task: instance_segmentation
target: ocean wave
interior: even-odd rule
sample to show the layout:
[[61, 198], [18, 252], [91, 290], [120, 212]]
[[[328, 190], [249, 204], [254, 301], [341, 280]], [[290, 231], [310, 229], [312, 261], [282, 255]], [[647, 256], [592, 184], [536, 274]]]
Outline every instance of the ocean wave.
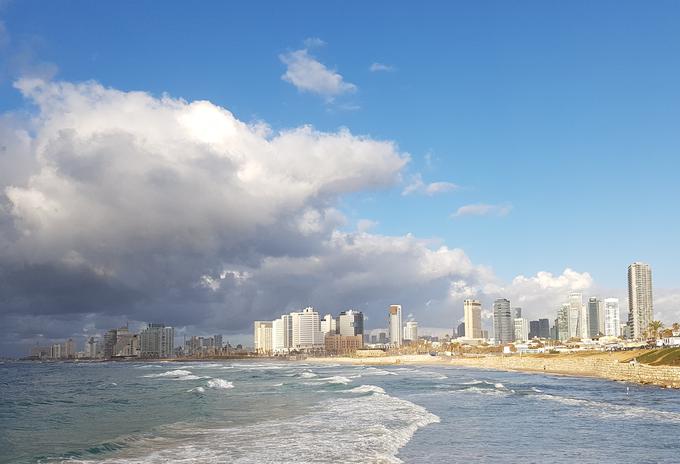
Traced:
[[190, 371], [179, 369], [156, 374], [148, 374], [141, 377], [148, 378], [169, 378], [175, 380], [196, 380], [205, 379], [210, 377], [203, 376], [199, 376], [195, 375]]
[[205, 388], [200, 386], [198, 387], [197, 387], [187, 390], [187, 392], [192, 393], [200, 394], [205, 393]]
[[[400, 449], [410, 441], [414, 433], [420, 428], [439, 421], [438, 417], [420, 405], [382, 393], [377, 394], [328, 400], [309, 408], [305, 414], [289, 418], [272, 420], [249, 425], [212, 429], [205, 429], [188, 424], [167, 430], [168, 435], [144, 439], [106, 459], [94, 461], [79, 461], [113, 464], [159, 464], [169, 462], [237, 462], [244, 464], [268, 462], [277, 463], [310, 462], [310, 458], [327, 462], [359, 463], [374, 462], [390, 464], [403, 462], [396, 456]], [[371, 418], [370, 424], [366, 422], [366, 416]]]
[[371, 385], [361, 385], [361, 386], [353, 388], [349, 390], [346, 390], [346, 392], [355, 393], [372, 393], [385, 394], [385, 390], [382, 388], [377, 386]]
[[213, 389], [229, 389], [234, 388], [234, 386], [232, 382], [227, 381], [223, 379], [212, 379], [207, 382], [207, 387]]
[[306, 379], [310, 378], [314, 378], [318, 375], [312, 372], [306, 371], [304, 372], [302, 372], [299, 376], [302, 378], [306, 378]]
[[576, 415], [580, 415], [592, 417], [598, 417], [606, 419], [614, 419], [631, 420], [638, 419], [676, 423], [680, 422], [680, 413], [653, 409], [644, 407], [590, 400], [566, 397], [548, 394], [538, 394], [533, 396], [540, 400], [556, 402], [566, 406], [573, 406], [577, 407], [573, 411]]
[[320, 378], [319, 381], [324, 382], [331, 384], [341, 384], [345, 385], [351, 382], [352, 380], [346, 377], [342, 376], [333, 376], [325, 378]]

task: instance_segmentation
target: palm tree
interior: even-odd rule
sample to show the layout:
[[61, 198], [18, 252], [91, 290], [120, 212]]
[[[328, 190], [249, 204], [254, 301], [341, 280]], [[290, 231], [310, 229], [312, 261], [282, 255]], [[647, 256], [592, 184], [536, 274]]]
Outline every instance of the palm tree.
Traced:
[[653, 338], [656, 338], [663, 327], [664, 326], [662, 322], [660, 321], [654, 320], [649, 323], [648, 330], [648, 335]]

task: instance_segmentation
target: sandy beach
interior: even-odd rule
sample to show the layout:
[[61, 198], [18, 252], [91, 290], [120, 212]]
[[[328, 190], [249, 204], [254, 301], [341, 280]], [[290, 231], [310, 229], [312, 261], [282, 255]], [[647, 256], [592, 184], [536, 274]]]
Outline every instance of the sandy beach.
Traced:
[[653, 385], [669, 388], [680, 388], [680, 367], [647, 365], [632, 360], [644, 352], [644, 350], [608, 353], [594, 352], [542, 355], [523, 355], [464, 357], [434, 356], [428, 355], [393, 355], [381, 357], [338, 357], [308, 358], [305, 362], [365, 365], [397, 365], [402, 364], [425, 365], [441, 365], [512, 371], [543, 373], [583, 377], [591, 377]]

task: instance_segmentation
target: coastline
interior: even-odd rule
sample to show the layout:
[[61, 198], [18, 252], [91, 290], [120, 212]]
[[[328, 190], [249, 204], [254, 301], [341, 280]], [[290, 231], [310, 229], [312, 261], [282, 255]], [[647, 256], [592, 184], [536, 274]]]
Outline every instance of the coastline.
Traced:
[[653, 366], [627, 360], [636, 357], [637, 352], [626, 352], [606, 353], [596, 352], [594, 353], [576, 353], [553, 355], [525, 355], [465, 357], [453, 357], [422, 355], [393, 355], [365, 358], [343, 357], [307, 358], [304, 362], [321, 363], [332, 363], [362, 365], [399, 365], [403, 364], [452, 366], [532, 373], [540, 373], [578, 377], [585, 377], [628, 382], [646, 385], [653, 385], [665, 388], [680, 388], [680, 367], [668, 366]]

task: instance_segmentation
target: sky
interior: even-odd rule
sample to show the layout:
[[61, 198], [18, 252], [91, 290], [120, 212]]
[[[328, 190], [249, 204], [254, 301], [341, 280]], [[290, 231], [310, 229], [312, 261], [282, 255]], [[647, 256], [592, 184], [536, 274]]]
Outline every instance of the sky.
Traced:
[[424, 327], [452, 328], [462, 316], [462, 299], [479, 297], [487, 311], [495, 297], [508, 297], [531, 318], [553, 317], [569, 291], [621, 298], [622, 314], [626, 309], [626, 269], [631, 261], [649, 262], [654, 272], [655, 316], [668, 323], [680, 320], [679, 236], [680, 106], [680, 4], [676, 2], [397, 2], [174, 2], [0, 1], [0, 326], [4, 328], [0, 354], [21, 355], [33, 344], [94, 335], [116, 325], [166, 322], [185, 335], [221, 333], [247, 344], [253, 321], [311, 305], [326, 314], [353, 307], [364, 311], [369, 329], [386, 326], [386, 305], [398, 303]]

